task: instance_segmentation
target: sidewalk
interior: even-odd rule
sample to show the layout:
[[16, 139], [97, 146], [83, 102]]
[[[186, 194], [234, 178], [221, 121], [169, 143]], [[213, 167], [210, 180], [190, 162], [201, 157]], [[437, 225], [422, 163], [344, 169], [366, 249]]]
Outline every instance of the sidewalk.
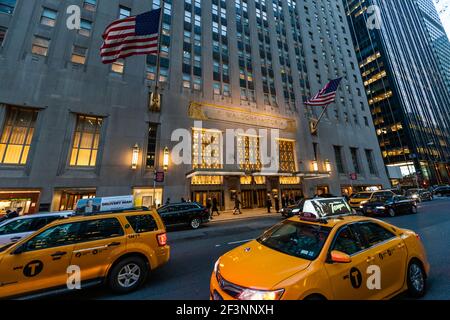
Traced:
[[274, 208], [271, 211], [271, 213], [267, 213], [267, 209], [265, 208], [259, 208], [255, 209], [241, 209], [242, 214], [238, 215], [233, 215], [233, 210], [220, 211], [220, 216], [219, 216], [215, 213], [212, 220], [209, 223], [228, 221], [238, 220], [245, 219], [261, 217], [272, 217], [279, 216], [282, 214], [275, 212]]

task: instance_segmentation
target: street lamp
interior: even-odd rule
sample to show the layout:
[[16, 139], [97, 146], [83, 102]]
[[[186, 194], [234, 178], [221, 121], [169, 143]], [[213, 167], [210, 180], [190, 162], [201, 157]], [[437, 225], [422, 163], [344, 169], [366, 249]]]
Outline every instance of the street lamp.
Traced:
[[169, 166], [169, 148], [167, 147], [165, 147], [163, 153], [163, 165], [164, 171], [168, 172], [167, 171]]
[[327, 159], [325, 162], [325, 167], [327, 172], [331, 172], [332, 170], [331, 166], [331, 162]]
[[139, 156], [140, 150], [139, 145], [136, 143], [132, 149], [132, 157], [131, 168], [134, 170], [136, 170], [138, 165]]

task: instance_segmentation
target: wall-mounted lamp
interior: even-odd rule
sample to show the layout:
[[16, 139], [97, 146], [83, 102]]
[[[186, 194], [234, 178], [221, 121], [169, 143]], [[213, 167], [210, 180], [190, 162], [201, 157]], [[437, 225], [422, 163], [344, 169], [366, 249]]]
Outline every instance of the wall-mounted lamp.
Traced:
[[169, 166], [169, 148], [167, 147], [164, 148], [163, 157], [163, 165], [164, 171], [167, 171]]
[[133, 170], [136, 170], [138, 165], [139, 156], [140, 150], [139, 145], [136, 143], [132, 150], [132, 161], [131, 166]]
[[331, 166], [331, 162], [328, 160], [326, 160], [325, 163], [326, 172], [331, 172], [332, 170]]
[[315, 160], [313, 160], [312, 163], [312, 167], [314, 172], [318, 172], [319, 171], [318, 162]]

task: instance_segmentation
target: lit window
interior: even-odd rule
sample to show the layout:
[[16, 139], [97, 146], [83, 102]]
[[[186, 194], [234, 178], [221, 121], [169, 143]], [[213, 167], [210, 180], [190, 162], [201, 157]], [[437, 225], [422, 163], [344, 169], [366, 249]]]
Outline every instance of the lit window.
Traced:
[[47, 26], [54, 27], [56, 24], [57, 11], [51, 9], [45, 8], [44, 9], [41, 18], [40, 23]]
[[156, 156], [157, 140], [158, 124], [154, 123], [150, 123], [149, 125], [148, 144], [147, 151], [146, 166], [149, 170], [150, 169], [155, 167]]
[[0, 164], [15, 164], [22, 165], [26, 164], [34, 132], [35, 123], [37, 118], [37, 111], [28, 109], [16, 108], [11, 107], [7, 111], [6, 118], [1, 137], [0, 144]]
[[33, 41], [32, 48], [32, 53], [35, 54], [43, 56], [47, 56], [50, 42], [50, 40], [42, 37], [36, 36], [35, 36]]
[[279, 148], [279, 161], [280, 171], [285, 172], [296, 172], [295, 154], [294, 141], [282, 140], [278, 140]]
[[262, 166], [261, 162], [260, 145], [260, 141], [259, 137], [251, 136], [244, 136], [242, 135], [237, 137], [237, 148], [239, 167], [244, 170], [249, 171], [261, 170]]
[[96, 164], [97, 156], [99, 147], [100, 133], [102, 125], [102, 119], [98, 117], [93, 117], [78, 115], [75, 131], [73, 139], [71, 156], [70, 161], [70, 166], [85, 167], [94, 167]]
[[78, 46], [74, 46], [73, 49], [71, 60], [73, 63], [80, 64], [85, 64], [87, 53], [87, 48], [80, 47]]
[[111, 70], [115, 73], [123, 74], [124, 68], [124, 62], [121, 58], [120, 60], [114, 62], [111, 66]]
[[222, 168], [222, 156], [221, 145], [222, 133], [219, 131], [193, 129], [193, 150], [192, 154], [193, 158], [193, 168], [212, 169], [218, 169]]

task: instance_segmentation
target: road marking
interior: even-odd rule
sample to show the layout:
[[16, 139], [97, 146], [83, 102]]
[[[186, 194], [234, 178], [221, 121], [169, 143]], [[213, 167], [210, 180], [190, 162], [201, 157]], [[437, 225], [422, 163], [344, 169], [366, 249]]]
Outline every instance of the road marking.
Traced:
[[[255, 239], [246, 239], [248, 240], [243, 240], [231, 242], [224, 244], [227, 245], [232, 245], [248, 242], [253, 240]], [[221, 247], [223, 245], [221, 244], [217, 244], [215, 245], [216, 249], [217, 247]]]

